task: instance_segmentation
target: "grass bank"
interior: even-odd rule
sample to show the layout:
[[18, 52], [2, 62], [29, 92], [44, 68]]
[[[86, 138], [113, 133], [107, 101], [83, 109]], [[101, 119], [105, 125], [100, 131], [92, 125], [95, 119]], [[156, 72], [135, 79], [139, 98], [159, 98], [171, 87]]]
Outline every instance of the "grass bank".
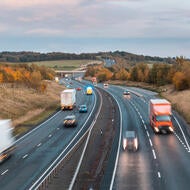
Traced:
[[21, 86], [16, 86], [8, 84], [4, 85], [6, 84], [0, 86], [0, 102], [1, 100], [0, 108], [1, 112], [0, 113], [0, 118], [3, 119], [12, 119], [14, 128], [15, 128], [14, 132], [16, 135], [20, 135], [27, 132], [29, 130], [38, 123], [39, 123], [53, 113], [60, 105], [60, 93], [63, 89], [63, 87], [56, 83], [51, 81], [46, 81], [47, 83], [47, 91], [43, 94], [35, 91], [35, 90]]
[[83, 65], [85, 65], [89, 63], [96, 62], [93, 60], [58, 60], [56, 61], [47, 61], [31, 62], [27, 62], [27, 64], [35, 64], [39, 66], [44, 66], [55, 69], [56, 70], [73, 70], [79, 68]]

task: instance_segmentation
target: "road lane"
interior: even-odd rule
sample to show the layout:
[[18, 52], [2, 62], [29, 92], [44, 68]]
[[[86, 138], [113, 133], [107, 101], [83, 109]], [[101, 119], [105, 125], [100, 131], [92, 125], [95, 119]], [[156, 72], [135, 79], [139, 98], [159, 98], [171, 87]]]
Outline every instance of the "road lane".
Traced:
[[[156, 135], [150, 126], [148, 116], [148, 100], [151, 98], [155, 98], [154, 94], [150, 95], [151, 92], [146, 94], [144, 90], [142, 92], [144, 98], [138, 97], [134, 97], [131, 101], [137, 108], [141, 114], [144, 121], [147, 127], [148, 132], [152, 143], [154, 147], [154, 153], [152, 153], [156, 155], [157, 164], [159, 173], [158, 172], [158, 176], [161, 180], [161, 184], [160, 188], [166, 190], [171, 189], [173, 190], [182, 189], [186, 190], [189, 189], [190, 183], [189, 179], [190, 175], [190, 170], [188, 166], [189, 165], [190, 155], [188, 147], [189, 141], [188, 126], [182, 122], [179, 118], [179, 121], [173, 118], [172, 120], [175, 127], [175, 133], [170, 135], [162, 135], [164, 134]], [[183, 131], [183, 134], [179, 127], [179, 123]], [[137, 93], [141, 93], [141, 89], [139, 89]], [[175, 111], [173, 116], [176, 117]]]
[[[69, 143], [70, 139], [74, 137], [82, 125], [86, 120], [89, 113], [85, 114], [81, 118], [76, 108], [72, 111], [63, 111], [59, 112], [51, 119], [47, 122], [44, 123], [39, 127], [33, 131], [28, 135], [24, 136], [21, 140], [18, 140], [16, 144], [17, 148], [12, 158], [8, 160], [0, 166], [1, 175], [0, 180], [1, 188], [6, 189], [26, 189], [51, 163], [59, 154], [63, 149]], [[67, 114], [75, 113], [79, 122], [78, 123], [78, 127], [70, 129], [63, 128], [63, 119]], [[80, 93], [82, 94], [77, 96], [78, 103], [82, 103], [87, 102], [90, 110], [94, 103], [94, 96], [87, 96], [78, 91], [78, 95]]]
[[133, 105], [129, 101], [134, 97], [128, 98], [123, 98], [123, 89], [109, 86], [108, 91], [114, 95], [119, 103], [122, 111], [123, 119], [123, 131], [128, 130], [136, 130], [138, 134], [139, 138], [140, 146], [138, 152], [131, 152], [123, 151], [121, 146], [119, 161], [115, 179], [114, 188], [115, 189], [153, 189], [160, 186], [160, 182], [157, 177], [158, 175], [156, 167], [156, 163], [153, 158], [152, 149], [150, 145], [149, 140], [145, 132], [143, 126], [142, 128], [143, 123]]

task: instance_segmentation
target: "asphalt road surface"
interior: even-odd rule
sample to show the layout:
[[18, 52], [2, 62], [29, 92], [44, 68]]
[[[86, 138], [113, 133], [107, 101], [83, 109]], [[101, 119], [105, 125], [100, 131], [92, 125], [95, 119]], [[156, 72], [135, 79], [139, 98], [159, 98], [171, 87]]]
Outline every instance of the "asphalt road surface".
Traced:
[[[153, 92], [136, 88], [114, 86], [110, 85], [105, 90], [114, 96], [118, 104], [121, 111], [122, 127], [122, 133], [126, 130], [136, 130], [139, 138], [139, 148], [137, 152], [132, 152], [124, 151], [120, 148], [116, 172], [112, 189], [147, 190], [190, 190], [190, 169], [189, 165], [190, 155], [190, 136], [189, 127], [183, 119], [173, 109], [172, 121], [176, 131], [172, 134], [155, 134], [149, 124], [148, 111], [148, 103], [151, 98], [156, 98], [157, 94]], [[77, 109], [71, 111], [58, 111], [55, 115], [22, 138], [16, 142], [17, 148], [14, 155], [7, 161], [0, 165], [0, 181], [1, 189], [6, 190], [14, 189], [15, 190], [29, 189], [33, 184], [60, 154], [63, 150], [68, 151], [66, 148], [70, 142], [76, 135], [87, 119], [90, 113], [85, 114], [82, 118]], [[84, 96], [84, 91], [77, 91], [77, 104], [86, 104], [91, 111], [95, 103], [95, 96]], [[78, 120], [78, 127], [74, 128], [63, 128], [63, 119], [67, 114], [75, 113]], [[127, 88], [132, 95], [124, 97], [122, 92]], [[115, 163], [110, 163], [106, 166], [112, 168]], [[98, 86], [103, 87], [100, 83]], [[83, 133], [86, 129], [84, 127]]]
[[120, 154], [113, 189], [146, 190], [158, 189], [167, 190], [177, 190], [181, 189], [186, 190], [190, 189], [190, 169], [189, 165], [190, 155], [189, 147], [190, 141], [187, 124], [174, 112], [172, 119], [175, 129], [174, 134], [164, 134], [156, 135], [150, 127], [148, 116], [148, 102], [150, 98], [155, 98], [157, 94], [152, 92], [135, 88], [127, 88], [131, 93], [130, 97], [124, 98], [122, 92], [123, 94], [124, 87], [110, 86], [107, 90], [115, 96], [119, 103], [122, 111], [123, 125], [122, 127], [123, 131], [128, 130], [136, 130], [138, 134], [140, 146], [138, 152], [127, 152], [120, 149]]
[[[29, 133], [21, 138], [16, 142], [16, 150], [14, 154], [11, 158], [0, 165], [0, 179], [1, 189], [6, 190], [23, 190], [28, 189], [51, 164], [66, 147], [69, 143], [76, 135], [87, 119], [90, 112], [81, 117], [78, 111], [76, 107], [73, 111], [59, 111], [52, 117], [46, 121]], [[93, 107], [95, 103], [95, 96], [88, 96], [84, 95], [84, 91], [77, 91], [77, 105], [86, 103], [90, 111]], [[77, 118], [78, 122], [78, 126], [75, 128], [63, 128], [63, 118], [70, 114], [75, 114]]]

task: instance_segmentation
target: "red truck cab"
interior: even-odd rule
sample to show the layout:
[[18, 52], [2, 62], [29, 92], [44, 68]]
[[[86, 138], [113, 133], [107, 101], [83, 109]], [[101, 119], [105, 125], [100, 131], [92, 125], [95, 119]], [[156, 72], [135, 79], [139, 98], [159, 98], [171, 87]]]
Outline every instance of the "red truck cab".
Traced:
[[163, 131], [172, 132], [174, 131], [174, 128], [171, 119], [172, 112], [171, 109], [171, 103], [168, 101], [164, 99], [151, 99], [149, 103], [149, 114], [150, 124], [153, 129], [154, 129], [155, 133], [158, 133]]

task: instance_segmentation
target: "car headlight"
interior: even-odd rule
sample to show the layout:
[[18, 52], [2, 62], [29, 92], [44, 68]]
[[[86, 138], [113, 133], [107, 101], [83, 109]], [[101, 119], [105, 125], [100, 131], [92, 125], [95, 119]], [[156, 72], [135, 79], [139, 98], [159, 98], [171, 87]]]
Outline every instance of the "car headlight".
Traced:
[[134, 145], [137, 150], [138, 147], [138, 142], [137, 137], [134, 141]]
[[123, 139], [123, 147], [124, 151], [127, 145], [127, 140], [125, 139]]
[[169, 125], [169, 129], [172, 133], [174, 131], [172, 127], [170, 126]]
[[159, 129], [156, 127], [154, 127], [154, 130], [157, 132], [159, 132]]

